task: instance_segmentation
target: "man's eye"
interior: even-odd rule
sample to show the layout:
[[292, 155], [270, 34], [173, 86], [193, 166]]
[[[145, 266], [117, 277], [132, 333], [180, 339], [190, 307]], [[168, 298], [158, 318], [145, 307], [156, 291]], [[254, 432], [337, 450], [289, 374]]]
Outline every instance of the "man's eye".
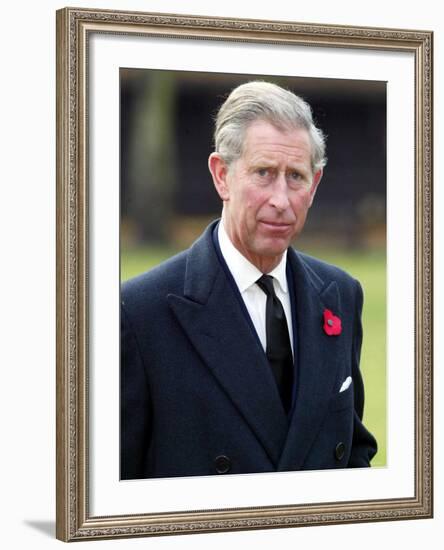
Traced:
[[269, 172], [267, 168], [259, 168], [257, 171], [258, 175], [262, 177], [263, 177], [267, 176], [268, 172]]
[[301, 178], [302, 180], [302, 175], [298, 172], [292, 172], [290, 173], [290, 177], [292, 180], [299, 181]]

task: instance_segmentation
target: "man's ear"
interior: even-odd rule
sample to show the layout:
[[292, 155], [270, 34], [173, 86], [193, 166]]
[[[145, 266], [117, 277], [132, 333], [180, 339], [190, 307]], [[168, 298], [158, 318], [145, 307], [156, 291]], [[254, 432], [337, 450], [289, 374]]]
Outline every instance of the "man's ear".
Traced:
[[210, 154], [208, 161], [208, 166], [217, 192], [222, 200], [223, 201], [227, 201], [229, 198], [229, 187], [227, 181], [228, 167], [223, 159], [219, 153], [214, 152]]
[[309, 206], [311, 207], [311, 206], [313, 202], [316, 191], [321, 180], [323, 175], [323, 170], [321, 167], [321, 169], [317, 171], [314, 175], [312, 184], [310, 190], [310, 202]]

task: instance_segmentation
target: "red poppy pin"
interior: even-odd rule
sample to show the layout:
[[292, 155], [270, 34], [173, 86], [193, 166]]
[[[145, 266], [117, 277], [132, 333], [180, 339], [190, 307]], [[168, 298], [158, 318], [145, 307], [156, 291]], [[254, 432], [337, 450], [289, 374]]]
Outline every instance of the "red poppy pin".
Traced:
[[341, 323], [341, 319], [333, 314], [331, 310], [325, 309], [323, 313], [324, 324], [323, 327], [325, 333], [330, 336], [336, 336], [341, 334], [342, 328]]

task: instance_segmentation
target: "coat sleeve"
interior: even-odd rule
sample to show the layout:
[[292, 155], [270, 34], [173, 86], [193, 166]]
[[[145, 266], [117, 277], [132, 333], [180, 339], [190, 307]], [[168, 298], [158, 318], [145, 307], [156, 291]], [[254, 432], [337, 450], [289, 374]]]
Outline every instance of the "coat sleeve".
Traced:
[[356, 282], [357, 288], [356, 299], [355, 325], [352, 349], [352, 374], [354, 390], [354, 421], [352, 447], [348, 467], [366, 467], [370, 466], [370, 462], [377, 451], [377, 443], [374, 437], [365, 427], [362, 422], [364, 407], [364, 387], [361, 373], [359, 368], [362, 340], [362, 325], [361, 318], [363, 302], [363, 292], [360, 284]]
[[121, 310], [121, 337], [120, 410], [120, 476], [121, 480], [142, 478], [146, 477], [144, 469], [150, 440], [151, 424], [151, 407], [148, 383], [136, 337], [122, 303]]

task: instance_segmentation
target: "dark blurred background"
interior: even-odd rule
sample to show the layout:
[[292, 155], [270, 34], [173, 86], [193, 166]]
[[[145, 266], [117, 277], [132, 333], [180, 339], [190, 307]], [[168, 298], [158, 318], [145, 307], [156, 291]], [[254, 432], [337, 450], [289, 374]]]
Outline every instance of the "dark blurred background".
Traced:
[[189, 245], [211, 219], [220, 216], [221, 205], [207, 168], [207, 159], [213, 148], [212, 132], [215, 113], [232, 88], [243, 82], [254, 79], [272, 81], [295, 92], [309, 102], [312, 107], [315, 120], [327, 136], [328, 163], [305, 229], [298, 245], [303, 248], [320, 245], [353, 248], [385, 246], [386, 174], [386, 82], [327, 79], [164, 71], [133, 69], [121, 69], [121, 185], [122, 247], [132, 247], [144, 243], [166, 245], [173, 248], [182, 248]]

